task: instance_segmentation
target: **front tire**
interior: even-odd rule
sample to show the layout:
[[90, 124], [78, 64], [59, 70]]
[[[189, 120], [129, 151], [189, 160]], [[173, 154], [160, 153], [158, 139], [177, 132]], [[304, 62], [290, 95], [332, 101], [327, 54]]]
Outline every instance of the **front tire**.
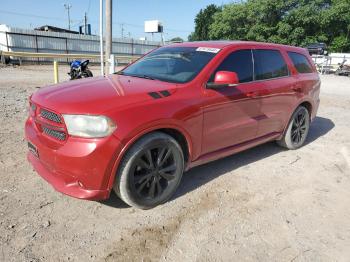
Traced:
[[117, 173], [114, 186], [114, 190], [119, 197], [126, 203], [131, 206], [143, 209], [149, 209], [165, 202], [174, 194], [181, 180], [184, 168], [184, 157], [180, 146], [175, 139], [168, 135], [160, 132], [155, 132], [144, 136], [139, 140], [128, 150], [121, 163]]
[[293, 114], [289, 123], [286, 131], [282, 139], [277, 141], [277, 143], [281, 146], [292, 150], [300, 148], [304, 143], [308, 134], [309, 129], [310, 125], [310, 115], [308, 109], [303, 106], [299, 106], [295, 111]]

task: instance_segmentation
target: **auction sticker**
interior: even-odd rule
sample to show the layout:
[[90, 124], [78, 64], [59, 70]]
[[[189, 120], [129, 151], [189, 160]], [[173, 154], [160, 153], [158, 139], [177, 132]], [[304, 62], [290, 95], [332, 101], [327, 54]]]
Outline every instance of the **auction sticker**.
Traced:
[[195, 50], [197, 51], [204, 52], [217, 53], [221, 50], [219, 48], [215, 48], [203, 47], [199, 47]]

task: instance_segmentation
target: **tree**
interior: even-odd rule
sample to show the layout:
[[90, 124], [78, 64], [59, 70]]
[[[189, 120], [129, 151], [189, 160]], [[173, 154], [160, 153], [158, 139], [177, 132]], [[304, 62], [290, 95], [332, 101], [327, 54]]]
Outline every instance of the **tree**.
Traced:
[[[279, 43], [300, 46], [305, 46], [311, 43], [320, 42], [326, 43], [332, 51], [350, 51], [350, 0], [248, 0], [244, 2], [237, 2], [225, 5], [223, 8], [219, 8], [211, 17], [206, 25], [209, 30], [205, 31], [207, 35], [206, 39], [214, 39], [247, 40]], [[201, 10], [196, 17], [196, 29], [192, 36], [197, 40], [204, 40], [198, 36], [203, 23], [202, 19], [204, 11]]]
[[213, 21], [213, 15], [217, 12], [221, 10], [222, 9], [214, 4], [210, 4], [212, 5], [208, 5], [205, 9], [201, 9], [199, 13], [196, 15], [195, 22], [195, 31], [191, 33], [188, 37], [189, 42], [190, 41], [209, 40], [209, 34], [208, 36], [209, 27]]
[[180, 37], [175, 37], [171, 39], [170, 42], [184, 42], [184, 40]]
[[348, 39], [344, 36], [342, 35], [334, 38], [331, 44], [331, 48], [330, 46], [331, 51], [336, 52], [344, 52], [346, 50], [350, 50], [350, 43]]

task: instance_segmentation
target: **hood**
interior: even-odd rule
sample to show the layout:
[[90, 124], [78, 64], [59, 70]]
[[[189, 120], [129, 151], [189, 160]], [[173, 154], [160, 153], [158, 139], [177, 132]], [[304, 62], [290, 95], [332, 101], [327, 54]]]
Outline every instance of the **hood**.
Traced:
[[168, 83], [156, 80], [152, 80], [133, 77], [120, 75], [109, 75], [105, 77], [104, 76], [71, 81], [49, 86], [42, 88], [32, 95], [32, 101], [45, 108], [53, 110], [60, 113], [73, 114], [100, 114], [107, 111], [135, 103], [138, 103], [149, 100], [155, 100], [154, 96], [150, 95], [149, 93], [167, 90], [171, 93], [175, 92], [177, 84]]

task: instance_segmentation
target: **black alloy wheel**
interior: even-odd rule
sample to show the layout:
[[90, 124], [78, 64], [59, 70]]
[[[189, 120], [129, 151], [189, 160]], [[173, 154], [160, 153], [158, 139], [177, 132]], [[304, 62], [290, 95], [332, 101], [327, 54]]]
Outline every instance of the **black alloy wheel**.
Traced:
[[308, 116], [307, 111], [303, 110], [299, 110], [295, 115], [293, 121], [291, 132], [291, 139], [294, 144], [298, 145], [305, 137], [307, 133], [306, 132], [308, 128], [306, 119]]
[[147, 209], [152, 208], [169, 200], [176, 190], [181, 180], [184, 169], [184, 158], [182, 148], [174, 138], [164, 133], [159, 132], [155, 132], [146, 135], [137, 141], [128, 151], [124, 157], [117, 172], [114, 186], [114, 190], [123, 201], [131, 206], [143, 209]]
[[283, 147], [294, 150], [302, 146], [305, 142], [309, 131], [310, 123], [310, 114], [307, 108], [303, 106], [299, 106], [294, 112], [290, 120], [286, 130], [282, 138], [276, 142]]
[[154, 199], [159, 197], [167, 188], [174, 180], [177, 167], [172, 149], [168, 144], [164, 144], [159, 146], [145, 149], [137, 158], [133, 167], [133, 175], [134, 187], [137, 193], [140, 197]]

